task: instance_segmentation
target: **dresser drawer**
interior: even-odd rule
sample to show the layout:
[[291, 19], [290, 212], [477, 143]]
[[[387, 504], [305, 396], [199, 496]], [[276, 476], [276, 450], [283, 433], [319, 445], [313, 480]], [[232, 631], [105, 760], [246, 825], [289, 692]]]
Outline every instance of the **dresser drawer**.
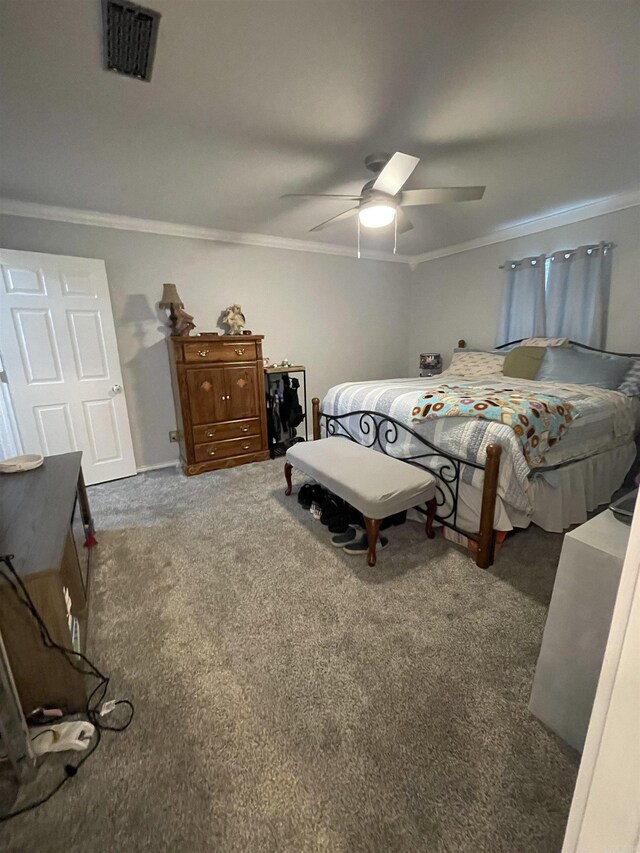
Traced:
[[259, 435], [261, 430], [259, 418], [245, 420], [233, 421], [206, 425], [194, 426], [193, 431], [193, 435], [194, 443], [197, 444], [249, 436]]
[[187, 363], [226, 362], [225, 363], [251, 361], [257, 358], [256, 344], [252, 340], [246, 343], [236, 342], [226, 342], [222, 340], [208, 343], [187, 343], [183, 344], [184, 360]]
[[214, 442], [206, 444], [199, 444], [195, 446], [195, 456], [196, 462], [202, 462], [209, 461], [213, 459], [226, 458], [254, 452], [258, 452], [264, 449], [262, 445], [262, 437], [259, 435], [245, 438]]

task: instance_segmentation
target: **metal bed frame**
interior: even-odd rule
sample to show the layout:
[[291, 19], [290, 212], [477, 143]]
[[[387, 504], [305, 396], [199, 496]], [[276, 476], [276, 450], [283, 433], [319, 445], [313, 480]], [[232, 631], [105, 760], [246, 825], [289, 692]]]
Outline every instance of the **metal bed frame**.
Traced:
[[[410, 427], [388, 415], [368, 410], [358, 410], [336, 415], [330, 415], [321, 411], [319, 398], [313, 397], [312, 402], [313, 428], [313, 439], [321, 438], [322, 426], [326, 436], [341, 436], [385, 454], [426, 470], [436, 478], [437, 504], [443, 511], [436, 514], [436, 521], [477, 543], [476, 565], [484, 569], [493, 564], [495, 552], [496, 533], [493, 526], [497, 492], [501, 447], [497, 444], [489, 444], [486, 449], [486, 461], [484, 465], [446, 452], [429, 441]], [[458, 507], [460, 476], [464, 466], [484, 471], [479, 532], [472, 532], [458, 527]], [[390, 452], [401, 434], [407, 434], [424, 446], [424, 452], [408, 457], [399, 457]], [[616, 353], [569, 341], [576, 348], [612, 355], [640, 358], [638, 353]], [[349, 431], [348, 418], [359, 418], [358, 425], [367, 442], [358, 439]], [[524, 338], [497, 346], [498, 350], [521, 343]], [[457, 343], [463, 348], [467, 345], [463, 339]], [[558, 468], [571, 464], [572, 460], [553, 468]], [[451, 504], [447, 512], [447, 501]], [[434, 460], [442, 460], [434, 465]]]
[[[493, 524], [497, 491], [501, 446], [492, 444], [486, 447], [486, 464], [471, 462], [452, 454], [446, 453], [413, 430], [390, 416], [372, 411], [359, 410], [337, 415], [330, 415], [320, 411], [320, 400], [316, 396], [312, 400], [313, 424], [313, 439], [320, 439], [323, 427], [327, 436], [342, 436], [362, 445], [421, 468], [436, 478], [436, 498], [438, 507], [444, 509], [434, 516], [439, 523], [463, 535], [477, 543], [476, 564], [483, 569], [493, 564], [495, 551], [495, 532]], [[484, 471], [480, 524], [479, 533], [463, 530], [457, 523], [460, 475], [463, 465]], [[409, 457], [398, 457], [388, 451], [397, 441], [402, 432], [409, 434], [425, 446], [425, 452]], [[366, 444], [357, 440], [343, 421], [353, 417], [359, 417], [359, 428], [368, 439]], [[432, 468], [428, 460], [441, 459], [441, 463]], [[452, 505], [446, 512], [447, 497]]]

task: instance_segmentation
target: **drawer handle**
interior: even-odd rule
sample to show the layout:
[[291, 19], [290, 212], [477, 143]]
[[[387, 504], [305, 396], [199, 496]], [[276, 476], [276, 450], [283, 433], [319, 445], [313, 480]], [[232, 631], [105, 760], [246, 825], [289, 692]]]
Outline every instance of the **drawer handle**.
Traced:
[[251, 444], [247, 442], [242, 445], [242, 449], [248, 450], [249, 449], [250, 449]]
[[215, 436], [215, 431], [207, 431], [206, 434], [207, 437], [211, 438]]
[[205, 350], [200, 350], [198, 351], [198, 355], [204, 358], [205, 357], [209, 354], [209, 350], [207, 349], [203, 349]]
[[234, 351], [235, 351], [236, 354], [240, 356], [244, 354], [246, 350], [246, 348], [244, 347], [236, 347]]
[[208, 450], [208, 455], [213, 456], [214, 456], [216, 451], [213, 448]]
[[243, 426], [240, 431], [243, 433], [247, 433], [249, 429], [249, 426]]

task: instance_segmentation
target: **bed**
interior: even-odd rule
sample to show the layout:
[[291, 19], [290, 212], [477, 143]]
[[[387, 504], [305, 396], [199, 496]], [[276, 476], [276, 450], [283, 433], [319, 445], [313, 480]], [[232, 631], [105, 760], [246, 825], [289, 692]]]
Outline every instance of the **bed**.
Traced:
[[435, 377], [342, 383], [328, 390], [318, 413], [319, 427], [323, 435], [340, 435], [433, 472], [438, 482], [438, 520], [447, 527], [467, 535], [482, 531], [480, 522], [487, 463], [487, 446], [501, 447], [492, 529], [502, 533], [534, 523], [548, 531], [560, 532], [573, 524], [585, 521], [589, 511], [606, 502], [622, 483], [636, 456], [635, 436], [640, 422], [640, 400], [636, 397], [590, 385], [496, 377], [464, 379], [466, 389], [486, 386], [488, 380], [497, 390], [519, 388], [537, 399], [551, 394], [570, 404], [576, 415], [560, 439], [535, 459], [526, 458], [511, 426], [496, 421], [465, 417], [442, 417], [415, 423], [416, 401], [429, 390], [461, 379], [450, 369]]

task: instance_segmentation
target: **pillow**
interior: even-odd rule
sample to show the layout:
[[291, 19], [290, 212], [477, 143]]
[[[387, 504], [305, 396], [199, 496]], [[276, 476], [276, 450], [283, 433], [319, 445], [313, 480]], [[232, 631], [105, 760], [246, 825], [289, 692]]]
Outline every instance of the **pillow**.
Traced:
[[528, 347], [532, 346], [543, 347], [565, 347], [569, 345], [569, 339], [566, 337], [558, 337], [554, 338], [550, 337], [534, 337], [522, 340], [520, 344], [521, 347]]
[[488, 376], [501, 376], [505, 355], [482, 352], [464, 351], [454, 353], [451, 363], [446, 373], [469, 379], [473, 379], [482, 378]]
[[640, 359], [631, 359], [632, 364], [624, 377], [623, 381], [617, 390], [622, 393], [628, 396], [640, 396]]
[[477, 353], [506, 354], [508, 350], [502, 349], [487, 349], [476, 347], [455, 347], [453, 350], [454, 353], [468, 353], [472, 352]]
[[527, 379], [535, 379], [543, 359], [546, 353], [546, 347], [537, 346], [521, 346], [517, 347], [508, 353], [505, 359], [503, 370], [505, 376]]
[[613, 390], [618, 389], [630, 366], [631, 359], [624, 357], [588, 351], [581, 351], [573, 347], [548, 347], [536, 378], [540, 381], [547, 381], [576, 384], [583, 384]]

